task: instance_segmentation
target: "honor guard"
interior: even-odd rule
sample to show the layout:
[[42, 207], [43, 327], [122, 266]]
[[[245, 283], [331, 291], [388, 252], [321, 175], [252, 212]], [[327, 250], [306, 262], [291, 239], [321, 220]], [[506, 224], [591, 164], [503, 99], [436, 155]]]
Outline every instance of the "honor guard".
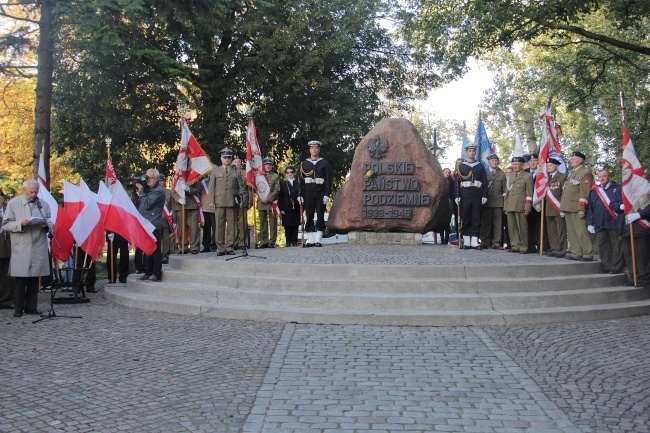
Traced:
[[568, 174], [564, 187], [561, 203], [561, 212], [564, 214], [567, 228], [567, 232], [571, 254], [566, 255], [567, 259], [572, 260], [593, 261], [593, 247], [591, 239], [587, 230], [586, 217], [586, 212], [590, 193], [593, 181], [592, 175], [584, 165], [585, 155], [581, 152], [576, 151], [571, 154], [570, 161], [572, 169]]
[[560, 161], [554, 158], [547, 158], [548, 184], [547, 193], [545, 197], [545, 219], [548, 239], [551, 250], [545, 254], [547, 256], [561, 258], [565, 257], [566, 251], [566, 225], [565, 220], [560, 214], [560, 206], [564, 184], [567, 178], [566, 174], [559, 171]]
[[277, 219], [272, 208], [272, 203], [277, 200], [280, 192], [280, 178], [278, 174], [272, 171], [273, 165], [273, 160], [269, 157], [263, 158], [263, 170], [266, 176], [269, 187], [269, 193], [265, 199], [258, 198], [258, 214], [260, 222], [260, 231], [258, 235], [260, 242], [259, 248], [275, 248], [277, 239]]
[[507, 216], [509, 239], [510, 237], [510, 248], [509, 252], [527, 254], [528, 252], [528, 230], [527, 217], [532, 206], [533, 185], [532, 178], [529, 173], [523, 171], [523, 167], [524, 161], [523, 157], [513, 157], [511, 161], [512, 163], [513, 173], [507, 178], [506, 187], [506, 195], [504, 203], [504, 210]]
[[476, 153], [476, 145], [471, 145], [466, 147], [467, 160], [463, 161], [458, 167], [457, 172], [457, 189], [458, 193], [455, 200], [460, 209], [460, 215], [462, 222], [462, 233], [463, 237], [464, 249], [468, 249], [472, 248], [480, 250], [479, 240], [482, 211], [482, 205], [487, 202], [488, 188], [486, 173], [483, 164], [475, 159]]
[[[325, 226], [324, 214], [331, 190], [332, 176], [331, 169], [328, 161], [320, 157], [320, 151], [322, 143], [319, 141], [310, 141], [308, 144], [310, 153], [310, 157], [304, 160], [301, 164], [301, 193], [299, 199], [300, 203], [304, 202], [304, 206], [306, 219], [305, 230], [307, 237], [306, 247], [322, 246], [321, 242]], [[314, 212], [317, 216], [317, 220], [314, 225]]]

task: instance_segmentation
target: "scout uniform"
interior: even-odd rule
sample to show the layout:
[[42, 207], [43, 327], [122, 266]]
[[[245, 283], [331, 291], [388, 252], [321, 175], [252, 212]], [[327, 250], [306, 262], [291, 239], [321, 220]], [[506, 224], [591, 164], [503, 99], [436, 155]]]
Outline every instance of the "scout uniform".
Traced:
[[[267, 197], [268, 203], [262, 203], [258, 196], [257, 206], [260, 223], [260, 231], [258, 237], [260, 241], [259, 248], [274, 248], [277, 240], [277, 219], [272, 208], [272, 203], [277, 200], [280, 192], [280, 178], [278, 174], [274, 172], [267, 172], [266, 175], [270, 190]], [[273, 164], [273, 160], [266, 156], [263, 160], [263, 164]]]
[[[569, 172], [564, 187], [561, 202], [561, 210], [565, 215], [568, 236], [571, 253], [566, 258], [570, 260], [578, 260], [589, 261], [593, 260], [593, 247], [591, 238], [588, 232], [585, 217], [591, 188], [593, 182], [592, 173], [582, 164]], [[573, 152], [571, 156], [576, 156], [585, 159], [585, 155], [580, 152]], [[581, 218], [578, 212], [584, 212], [585, 216]]]
[[[556, 170], [555, 172], [549, 174], [547, 193], [545, 197], [545, 217], [548, 240], [552, 251], [547, 253], [545, 256], [563, 258], [566, 253], [566, 225], [565, 220], [560, 214], [560, 206], [564, 184], [567, 178], [567, 175]], [[560, 162], [553, 158], [549, 158], [547, 162], [555, 164], [559, 166]]]
[[[328, 161], [320, 157], [313, 161], [310, 157], [301, 162], [301, 191], [300, 195], [304, 200], [304, 207], [306, 220], [305, 227], [305, 232], [307, 235], [307, 241], [304, 247], [320, 247], [325, 226], [324, 213], [325, 215], [326, 202], [325, 198], [329, 198], [331, 190], [332, 176], [331, 169]], [[311, 141], [307, 144], [311, 147], [315, 146], [320, 148], [322, 143], [318, 141]], [[314, 224], [314, 212], [317, 216], [317, 220]]]
[[[493, 170], [490, 166], [486, 171], [486, 176], [488, 188], [487, 202], [483, 205], [480, 228], [480, 239], [482, 248], [487, 248], [502, 249], [502, 226], [504, 199], [506, 188], [506, 179], [505, 174], [498, 166]], [[493, 154], [488, 157], [488, 160], [494, 159], [498, 160], [497, 155]]]
[[[518, 172], [514, 172], [507, 178], [506, 187], [506, 195], [504, 203], [504, 210], [507, 214], [508, 228], [511, 248], [511, 252], [519, 252], [522, 254], [528, 254], [528, 227], [525, 212], [530, 212], [532, 206], [533, 184], [530, 174], [522, 170]], [[522, 157], [514, 157], [510, 162], [524, 162]]]
[[[208, 193], [211, 203], [215, 208], [217, 256], [221, 256], [225, 254], [234, 255], [234, 242], [237, 211], [240, 205], [236, 200], [241, 200], [244, 192], [236, 167], [221, 165], [214, 168], [210, 178]], [[221, 152], [222, 157], [232, 157], [232, 150], [226, 147]]]

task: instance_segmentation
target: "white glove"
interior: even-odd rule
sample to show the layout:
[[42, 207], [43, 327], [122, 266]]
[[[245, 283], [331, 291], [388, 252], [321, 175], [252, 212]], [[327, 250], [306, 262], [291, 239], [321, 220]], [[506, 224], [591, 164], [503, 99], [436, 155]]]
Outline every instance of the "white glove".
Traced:
[[114, 238], [114, 233], [109, 233], [108, 232], [107, 237], [109, 241], [109, 242], [113, 242]]
[[300, 196], [299, 195], [297, 199], [300, 205], [304, 205], [304, 199]]
[[641, 218], [640, 213], [638, 212], [634, 213], [632, 213], [627, 215], [626, 218], [627, 225]]
[[621, 210], [625, 210], [625, 205], [623, 204], [621, 204], [619, 209]]
[[185, 185], [184, 190], [188, 192], [190, 191], [190, 187], [187, 185]]
[[329, 198], [328, 196], [324, 196], [323, 201], [326, 206], [327, 202], [328, 204]]
[[460, 196], [459, 198], [458, 196], [455, 200], [456, 205], [459, 205], [461, 200]]
[[593, 225], [588, 225], [587, 229], [589, 233], [595, 234], [595, 229]]
[[563, 219], [565, 217], [565, 213], [564, 212], [560, 212], [560, 215]]
[[486, 198], [482, 198], [481, 201], [482, 205], [483, 205], [489, 200]]

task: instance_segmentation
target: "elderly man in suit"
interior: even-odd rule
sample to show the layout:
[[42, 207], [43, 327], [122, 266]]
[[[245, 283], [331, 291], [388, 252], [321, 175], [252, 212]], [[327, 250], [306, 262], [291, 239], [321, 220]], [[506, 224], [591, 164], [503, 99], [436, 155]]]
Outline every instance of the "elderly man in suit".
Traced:
[[15, 308], [13, 317], [20, 317], [24, 314], [40, 314], [41, 312], [37, 310], [39, 277], [50, 275], [50, 263], [48, 253], [48, 240], [47, 235], [51, 227], [50, 216], [50, 208], [46, 202], [41, 203], [38, 199], [39, 182], [34, 179], [23, 182], [23, 194], [10, 200], [5, 213], [2, 228], [10, 232], [11, 246], [10, 273], [16, 281], [15, 292]]

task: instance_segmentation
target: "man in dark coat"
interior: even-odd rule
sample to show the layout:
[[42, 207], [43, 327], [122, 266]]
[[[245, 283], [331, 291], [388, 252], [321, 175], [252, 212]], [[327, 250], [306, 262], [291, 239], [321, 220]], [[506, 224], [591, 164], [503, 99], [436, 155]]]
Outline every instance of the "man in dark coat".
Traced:
[[618, 274], [623, 272], [624, 262], [622, 252], [619, 247], [619, 230], [615, 208], [619, 208], [622, 203], [620, 191], [621, 185], [613, 181], [610, 181], [609, 172], [604, 169], [596, 173], [599, 185], [593, 188], [590, 192], [586, 218], [588, 232], [594, 234], [598, 248], [598, 255], [603, 266], [602, 273]]
[[14, 295], [14, 283], [9, 274], [9, 268], [11, 253], [10, 237], [8, 231], [4, 230], [2, 226], [4, 215], [4, 197], [2, 192], [0, 190], [0, 309], [14, 309], [13, 301]]
[[162, 226], [163, 220], [162, 211], [165, 204], [166, 196], [165, 191], [158, 181], [159, 173], [157, 169], [149, 169], [146, 173], [146, 186], [138, 182], [136, 185], [140, 202], [138, 210], [155, 228], [153, 234], [156, 239], [157, 247], [152, 255], [144, 255], [143, 260], [143, 274], [138, 280], [157, 282], [162, 281], [162, 259], [161, 246]]
[[300, 225], [300, 205], [298, 199], [300, 186], [298, 181], [295, 177], [295, 167], [289, 165], [285, 170], [286, 179], [280, 182], [279, 206], [282, 222], [285, 232], [286, 247], [294, 246], [298, 246], [298, 228]]

